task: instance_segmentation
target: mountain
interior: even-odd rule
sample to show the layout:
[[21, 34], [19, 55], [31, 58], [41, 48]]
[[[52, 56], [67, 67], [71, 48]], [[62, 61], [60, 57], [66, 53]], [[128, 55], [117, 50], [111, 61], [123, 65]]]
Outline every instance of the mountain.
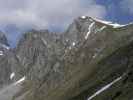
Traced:
[[8, 63], [8, 59], [7, 55], [8, 57], [8, 52], [10, 48], [6, 37], [3, 32], [0, 32], [0, 88], [1, 88], [5, 85], [7, 85], [10, 81], [10, 76], [9, 78], [11, 71], [10, 64]]
[[[133, 72], [132, 65], [132, 58], [133, 38], [133, 24], [123, 25], [116, 24], [110, 22], [102, 21], [94, 18], [83, 16], [74, 20], [74, 22], [70, 25], [66, 31], [61, 34], [49, 32], [48, 30], [32, 30], [25, 33], [19, 42], [16, 48], [7, 50], [6, 56], [3, 58], [7, 59], [7, 63], [6, 60], [1, 60], [2, 63], [0, 65], [4, 73], [1, 72], [3, 80], [10, 80], [2, 83], [6, 86], [0, 89], [0, 100], [88, 100], [129, 100], [133, 99], [133, 86], [132, 88], [133, 83], [132, 76]], [[5, 78], [5, 72], [7, 76]]]

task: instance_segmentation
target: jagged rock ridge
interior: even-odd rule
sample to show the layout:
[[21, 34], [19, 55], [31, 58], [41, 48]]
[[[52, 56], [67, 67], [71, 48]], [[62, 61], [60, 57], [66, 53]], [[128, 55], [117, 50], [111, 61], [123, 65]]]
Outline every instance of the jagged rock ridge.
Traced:
[[[109, 23], [94, 19], [86, 16], [82, 16], [74, 21], [63, 34], [51, 33], [47, 30], [41, 31], [33, 30], [26, 33], [24, 35], [14, 50], [10, 52], [7, 58], [8, 60], [10, 72], [13, 77], [13, 82], [18, 81], [10, 85], [4, 90], [0, 93], [0, 97], [4, 98], [3, 93], [6, 91], [10, 91], [14, 88], [14, 92], [11, 94], [8, 92], [10, 96], [4, 100], [7, 100], [61, 100], [97, 100], [113, 100], [117, 99], [121, 100], [124, 96], [124, 100], [131, 100], [128, 98], [133, 98], [131, 94], [133, 90], [132, 87], [128, 88], [132, 82], [131, 76], [132, 76], [132, 61], [132, 54], [133, 32], [133, 25], [121, 25]], [[112, 84], [107, 88], [98, 94], [96, 93], [108, 84]], [[122, 91], [126, 88], [126, 93]]]

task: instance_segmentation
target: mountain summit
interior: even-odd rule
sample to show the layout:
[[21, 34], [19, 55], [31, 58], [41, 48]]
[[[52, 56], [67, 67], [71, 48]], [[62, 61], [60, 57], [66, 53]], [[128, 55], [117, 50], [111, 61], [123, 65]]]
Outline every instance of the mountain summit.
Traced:
[[[52, 33], [47, 30], [40, 31], [38, 30], [33, 30], [26, 32], [20, 40], [16, 48], [12, 50], [8, 49], [6, 55], [3, 59], [7, 60], [1, 60], [0, 67], [2, 70], [0, 78], [1, 79], [0, 100], [111, 100], [131, 100], [133, 97], [133, 86], [132, 75], [133, 71], [132, 67], [133, 43], [133, 24], [125, 25], [114, 24], [110, 22], [108, 22], [85, 16], [83, 16], [74, 20], [67, 30], [61, 34], [56, 33]], [[4, 76], [6, 72], [6, 77]]]

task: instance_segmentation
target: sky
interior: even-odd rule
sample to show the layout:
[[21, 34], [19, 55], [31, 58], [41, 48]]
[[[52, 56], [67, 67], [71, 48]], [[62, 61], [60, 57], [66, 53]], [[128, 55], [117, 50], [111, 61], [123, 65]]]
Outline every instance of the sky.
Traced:
[[16, 44], [22, 34], [23, 33], [27, 30], [32, 29], [48, 29], [52, 31], [64, 31], [73, 20], [74, 19], [80, 16], [84, 15], [93, 17], [101, 19], [119, 23], [122, 24], [126, 24], [132, 22], [133, 22], [133, 0], [0, 0], [0, 30], [6, 33], [7, 36], [11, 46], [17, 45]]

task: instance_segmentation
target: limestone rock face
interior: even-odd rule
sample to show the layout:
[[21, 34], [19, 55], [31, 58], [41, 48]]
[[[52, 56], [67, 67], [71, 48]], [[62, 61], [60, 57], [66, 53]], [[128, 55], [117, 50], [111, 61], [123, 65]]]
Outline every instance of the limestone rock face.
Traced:
[[[61, 34], [49, 32], [48, 30], [33, 30], [26, 32], [14, 50], [8, 50], [6, 58], [8, 62], [7, 64], [5, 59], [5, 65], [9, 64], [10, 67], [8, 67], [9, 73], [13, 77], [8, 80], [12, 79], [11, 84], [1, 90], [0, 91], [0, 97], [3, 100], [88, 100], [130, 100], [133, 98], [132, 93], [133, 93], [132, 82], [132, 59], [133, 51], [132, 53], [133, 45], [133, 25], [131, 24], [126, 26], [115, 24], [109, 23], [88, 17], [81, 17], [75, 20], [68, 28], [65, 32]], [[4, 95], [5, 92], [7, 96]]]

